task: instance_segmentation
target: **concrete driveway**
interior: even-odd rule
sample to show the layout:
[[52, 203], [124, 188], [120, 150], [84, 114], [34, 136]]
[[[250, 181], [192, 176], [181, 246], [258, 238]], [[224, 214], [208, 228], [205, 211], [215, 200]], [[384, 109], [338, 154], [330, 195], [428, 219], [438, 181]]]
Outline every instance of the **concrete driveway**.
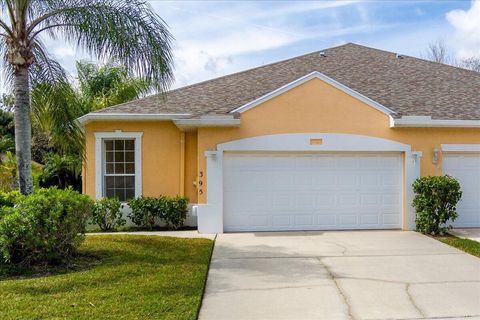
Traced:
[[383, 319], [459, 318], [480, 319], [480, 259], [462, 252], [418, 233], [402, 231], [337, 231], [331, 232], [238, 233], [218, 235], [215, 247], [200, 315], [200, 320], [215, 319]]

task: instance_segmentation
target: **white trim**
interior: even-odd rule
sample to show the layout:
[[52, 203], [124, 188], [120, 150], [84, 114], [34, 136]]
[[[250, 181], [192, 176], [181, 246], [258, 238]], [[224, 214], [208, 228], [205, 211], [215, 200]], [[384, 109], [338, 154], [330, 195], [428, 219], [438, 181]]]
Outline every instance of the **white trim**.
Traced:
[[229, 113], [235, 113], [237, 112], [242, 113], [267, 101], [312, 79], [317, 78], [331, 85], [340, 90], [361, 101], [383, 113], [388, 115], [396, 113], [394, 111], [371, 99], [350, 88], [331, 78], [317, 71], [314, 71], [292, 82], [285, 85], [262, 96], [248, 103], [237, 108]]
[[145, 121], [166, 120], [170, 120], [182, 118], [191, 116], [191, 114], [184, 113], [174, 114], [165, 114], [161, 113], [157, 114], [149, 114], [127, 113], [89, 113], [77, 119], [79, 124], [84, 125], [92, 121], [136, 121], [141, 120]]
[[480, 144], [441, 144], [442, 153], [443, 152], [473, 152], [475, 153], [480, 152]]
[[199, 127], [236, 127], [240, 126], [241, 121], [239, 118], [235, 118], [231, 115], [217, 115], [213, 116], [201, 116], [200, 118], [188, 119], [177, 119], [173, 120], [174, 124], [181, 130], [186, 130]]
[[456, 120], [436, 119], [432, 119], [431, 116], [403, 116], [402, 118], [396, 119], [392, 119], [390, 123], [390, 127], [435, 127], [458, 128], [480, 128], [480, 120]]
[[103, 166], [103, 148], [102, 141], [105, 139], [114, 139], [118, 138], [131, 139], [135, 139], [135, 197], [138, 197], [142, 195], [142, 166], [141, 162], [142, 156], [141, 149], [143, 132], [130, 132], [115, 131], [111, 132], [94, 132], [95, 140], [95, 174], [96, 198], [99, 199], [103, 197], [103, 174], [102, 170]]
[[[402, 152], [411, 150], [410, 146], [396, 141], [380, 138], [368, 136], [347, 134], [325, 133], [296, 133], [292, 134], [284, 134], [268, 135], [242, 139], [237, 140], [217, 145], [217, 150], [222, 151], [361, 151], [365, 152], [388, 151], [397, 151]], [[323, 144], [310, 144], [310, 139], [321, 139]]]
[[[207, 159], [207, 194], [208, 204], [198, 205], [198, 230], [202, 233], [223, 233], [223, 162], [224, 152], [229, 151], [233, 152], [238, 151], [242, 152], [247, 151], [253, 152], [258, 151], [277, 151], [281, 152], [290, 151], [310, 152], [314, 151], [355, 152], [402, 152], [405, 156], [405, 168], [404, 191], [406, 198], [406, 215], [403, 226], [412, 231], [415, 227], [414, 221], [415, 213], [411, 205], [414, 195], [411, 186], [420, 175], [421, 152], [411, 151], [411, 146], [396, 141], [367, 136], [344, 134], [320, 133], [301, 133], [297, 134], [285, 134], [261, 136], [231, 141], [217, 145], [217, 151], [206, 151], [205, 155]], [[322, 139], [322, 144], [310, 144], [310, 139]]]

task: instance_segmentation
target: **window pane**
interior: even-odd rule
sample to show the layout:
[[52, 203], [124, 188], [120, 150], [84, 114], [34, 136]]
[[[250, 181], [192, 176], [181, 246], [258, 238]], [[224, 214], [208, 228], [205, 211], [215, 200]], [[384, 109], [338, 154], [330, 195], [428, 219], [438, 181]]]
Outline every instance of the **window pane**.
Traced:
[[126, 189], [126, 200], [129, 200], [135, 197], [135, 190], [133, 189]]
[[115, 189], [106, 189], [106, 197], [111, 198], [115, 196]]
[[118, 152], [117, 150], [115, 153], [115, 162], [124, 162], [125, 160], [125, 156], [123, 151]]
[[105, 150], [113, 150], [113, 140], [106, 140], [104, 141], [105, 145]]
[[106, 162], [111, 162], [115, 161], [112, 159], [114, 159], [113, 152], [111, 152], [107, 151], [106, 154]]
[[124, 164], [117, 164], [116, 162], [115, 167], [115, 174], [124, 174], [125, 166]]
[[110, 176], [106, 176], [105, 179], [105, 184], [107, 189], [111, 189], [114, 188], [114, 177]]
[[134, 148], [134, 140], [125, 140], [125, 150], [132, 150], [133, 152]]
[[125, 188], [125, 177], [121, 176], [116, 176], [115, 179], [115, 187], [116, 189], [121, 188]]
[[123, 151], [124, 149], [124, 140], [115, 140], [114, 142], [115, 146], [115, 150], [118, 151]]
[[134, 164], [132, 163], [127, 163], [125, 166], [125, 173], [130, 174], [134, 174], [135, 172]]
[[106, 169], [106, 173], [109, 174], [113, 174], [114, 172], [114, 167], [113, 163], [107, 163], [105, 169]]
[[125, 189], [115, 189], [115, 196], [121, 201], [126, 201], [125, 193]]
[[129, 176], [125, 177], [125, 188], [127, 188], [134, 189], [135, 185], [135, 177], [133, 176]]
[[125, 161], [128, 162], [134, 162], [134, 152], [125, 152]]

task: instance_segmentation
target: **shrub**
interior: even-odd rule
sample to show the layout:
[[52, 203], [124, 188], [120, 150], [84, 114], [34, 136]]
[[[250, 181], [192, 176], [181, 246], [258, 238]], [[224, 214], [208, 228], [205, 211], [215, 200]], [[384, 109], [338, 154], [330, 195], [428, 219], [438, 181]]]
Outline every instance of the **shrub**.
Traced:
[[142, 197], [129, 200], [128, 204], [131, 209], [131, 213], [127, 216], [138, 226], [141, 226], [152, 230], [155, 226], [157, 218], [161, 218], [164, 208], [165, 204], [164, 197], [157, 198], [140, 196]]
[[91, 222], [98, 225], [102, 231], [108, 231], [126, 224], [126, 221], [123, 217], [121, 210], [121, 204], [118, 198], [103, 198], [96, 201], [93, 207], [92, 218]]
[[48, 189], [38, 189], [34, 194], [26, 196], [15, 196], [15, 207], [1, 207], [3, 215], [0, 219], [0, 263], [19, 264], [25, 266], [35, 265], [58, 264], [68, 261], [74, 256], [78, 247], [83, 240], [86, 224], [90, 217], [93, 203], [89, 198], [70, 189], [61, 190], [54, 188]]
[[187, 211], [188, 205], [188, 199], [184, 197], [177, 196], [172, 198], [165, 198], [165, 210], [162, 215], [162, 218], [165, 222], [168, 228], [176, 230], [182, 227], [187, 215], [188, 209]]
[[459, 182], [454, 178], [446, 175], [444, 176], [432, 176], [419, 178], [414, 182], [413, 187], [415, 193], [415, 197], [413, 201], [413, 206], [416, 211], [416, 216], [415, 220], [417, 230], [423, 233], [435, 235], [436, 234], [442, 234], [451, 228], [451, 225], [446, 225], [449, 220], [454, 221], [457, 217], [456, 206], [462, 195]]
[[184, 197], [171, 197], [161, 196], [156, 198], [152, 197], [142, 197], [130, 200], [128, 203], [132, 211], [129, 215], [129, 217], [136, 225], [152, 229], [155, 227], [157, 220], [163, 220], [166, 224], [167, 228], [176, 230], [183, 226], [184, 220], [186, 219], [188, 203], [188, 199]]

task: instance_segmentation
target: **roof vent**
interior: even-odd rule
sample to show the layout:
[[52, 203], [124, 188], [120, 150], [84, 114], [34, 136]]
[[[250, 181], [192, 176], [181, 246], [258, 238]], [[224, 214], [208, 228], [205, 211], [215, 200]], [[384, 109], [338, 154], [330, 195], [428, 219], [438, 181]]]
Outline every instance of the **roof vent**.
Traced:
[[397, 59], [403, 59], [403, 56], [401, 54], [397, 53], [396, 56]]
[[325, 52], [323, 51], [322, 51], [319, 53], [320, 57], [325, 58], [327, 56]]

